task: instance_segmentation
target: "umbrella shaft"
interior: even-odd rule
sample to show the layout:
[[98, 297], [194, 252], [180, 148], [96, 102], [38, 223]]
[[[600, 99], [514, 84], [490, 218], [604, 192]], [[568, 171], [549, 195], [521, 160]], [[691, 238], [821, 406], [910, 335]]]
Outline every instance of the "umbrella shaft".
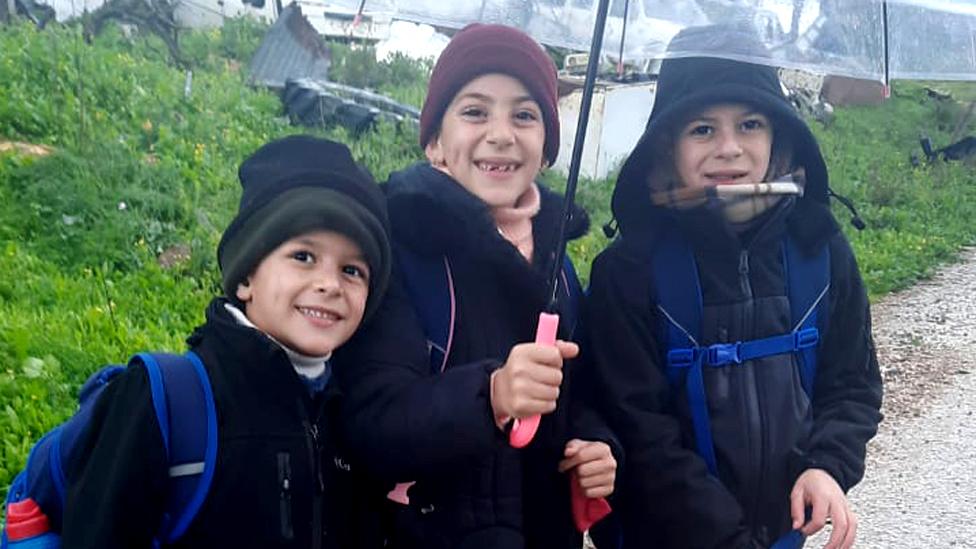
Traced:
[[550, 293], [550, 298], [547, 310], [555, 311], [559, 275], [561, 271], [566, 251], [565, 233], [568, 220], [572, 214], [582, 155], [600, 55], [609, 5], [609, 0], [600, 0], [596, 17], [581, 102], [578, 121], [565, 192], [564, 209], [560, 224], [557, 242], [556, 255], [548, 281]]

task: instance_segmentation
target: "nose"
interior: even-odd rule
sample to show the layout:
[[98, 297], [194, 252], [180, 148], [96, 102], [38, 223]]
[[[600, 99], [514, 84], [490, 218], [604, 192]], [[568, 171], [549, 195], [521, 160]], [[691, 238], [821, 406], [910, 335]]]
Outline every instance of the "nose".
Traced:
[[506, 117], [494, 117], [488, 122], [487, 139], [489, 143], [500, 147], [504, 147], [510, 145], [514, 142], [514, 133], [511, 122]]
[[330, 270], [322, 269], [316, 277], [314, 283], [314, 288], [316, 292], [323, 293], [327, 295], [335, 295], [341, 293], [341, 286], [338, 273], [333, 272]]
[[737, 157], [743, 153], [743, 147], [736, 132], [728, 130], [723, 130], [718, 132], [717, 139], [717, 147], [716, 154], [722, 158], [733, 158]]

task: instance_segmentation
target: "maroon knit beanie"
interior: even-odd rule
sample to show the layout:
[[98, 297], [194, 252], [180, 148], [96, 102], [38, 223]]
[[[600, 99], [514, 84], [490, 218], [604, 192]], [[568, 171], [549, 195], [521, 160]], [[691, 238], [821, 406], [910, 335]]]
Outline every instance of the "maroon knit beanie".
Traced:
[[555, 64], [539, 44], [520, 30], [502, 25], [491, 25], [474, 23], [467, 26], [455, 35], [440, 56], [433, 69], [420, 119], [420, 143], [423, 148], [438, 132], [446, 109], [457, 93], [470, 81], [484, 74], [501, 73], [514, 77], [521, 82], [541, 108], [545, 127], [545, 140], [543, 155], [549, 166], [555, 161], [559, 150], [559, 121], [557, 107], [557, 78]]

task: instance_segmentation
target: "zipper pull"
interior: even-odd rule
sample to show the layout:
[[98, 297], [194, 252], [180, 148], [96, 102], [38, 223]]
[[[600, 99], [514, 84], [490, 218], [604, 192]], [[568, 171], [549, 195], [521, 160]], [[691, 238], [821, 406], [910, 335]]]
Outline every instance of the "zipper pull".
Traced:
[[319, 429], [317, 423], [307, 423], [307, 429], [312, 438], [313, 444], [313, 459], [316, 461], [313, 464], [315, 474], [319, 493], [324, 493], [325, 489], [322, 462], [322, 450], [319, 437]]

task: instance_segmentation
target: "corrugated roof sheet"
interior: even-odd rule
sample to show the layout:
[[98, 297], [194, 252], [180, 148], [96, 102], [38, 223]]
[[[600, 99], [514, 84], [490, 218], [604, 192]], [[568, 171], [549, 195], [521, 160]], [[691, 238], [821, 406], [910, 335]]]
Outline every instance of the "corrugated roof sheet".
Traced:
[[323, 39], [305, 18], [297, 4], [291, 4], [283, 10], [275, 23], [268, 31], [263, 41], [251, 61], [250, 68], [250, 80], [252, 84], [278, 88], [283, 88], [289, 79], [308, 78], [327, 80], [331, 59], [331, 54]]

